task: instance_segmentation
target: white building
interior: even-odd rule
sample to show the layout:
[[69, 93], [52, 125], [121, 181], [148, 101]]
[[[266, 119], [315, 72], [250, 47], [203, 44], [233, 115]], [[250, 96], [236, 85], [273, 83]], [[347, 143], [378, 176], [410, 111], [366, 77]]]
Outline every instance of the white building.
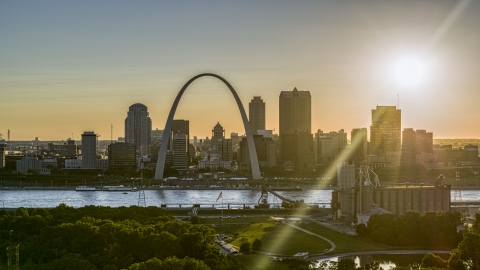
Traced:
[[350, 165], [347, 163], [342, 163], [337, 165], [337, 184], [340, 189], [343, 190], [354, 187], [355, 183], [355, 165]]
[[18, 160], [16, 162], [16, 171], [21, 173], [25, 174], [30, 170], [40, 172], [41, 170], [41, 165], [42, 162], [35, 157], [25, 157], [24, 159]]

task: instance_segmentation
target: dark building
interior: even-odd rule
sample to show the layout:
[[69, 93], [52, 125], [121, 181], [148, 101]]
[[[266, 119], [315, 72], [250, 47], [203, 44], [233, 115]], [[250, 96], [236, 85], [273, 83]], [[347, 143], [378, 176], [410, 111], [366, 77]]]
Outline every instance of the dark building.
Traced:
[[[260, 135], [255, 135], [253, 136], [259, 164], [262, 167], [271, 167], [276, 166], [276, 145], [275, 141], [271, 138]], [[251, 170], [251, 165], [247, 141], [246, 137], [241, 139], [238, 154], [238, 165], [241, 170]]]
[[357, 129], [352, 129], [351, 134], [351, 156], [352, 154], [351, 160], [353, 160], [355, 164], [360, 164], [360, 163], [368, 154], [367, 128], [355, 128]]
[[265, 104], [261, 98], [260, 96], [255, 96], [251, 101], [249, 104], [249, 121], [251, 128], [253, 134], [256, 135], [258, 134], [257, 130], [265, 130]]
[[136, 168], [136, 148], [134, 144], [122, 142], [117, 142], [112, 144], [108, 145], [108, 168], [115, 168], [132, 169]]
[[280, 154], [282, 163], [289, 161], [294, 163], [297, 166], [314, 165], [312, 164], [313, 142], [313, 137], [311, 133], [311, 96], [309, 91], [298, 91], [295, 87], [292, 91], [281, 91], [279, 98], [279, 118]]

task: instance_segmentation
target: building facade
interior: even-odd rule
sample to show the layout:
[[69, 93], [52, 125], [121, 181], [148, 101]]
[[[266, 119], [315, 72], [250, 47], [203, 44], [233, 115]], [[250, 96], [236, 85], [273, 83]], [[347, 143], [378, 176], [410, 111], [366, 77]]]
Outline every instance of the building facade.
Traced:
[[0, 168], [4, 168], [5, 166], [5, 150], [7, 146], [7, 145], [4, 139], [0, 140]]
[[179, 171], [186, 171], [188, 168], [188, 147], [189, 145], [187, 139], [187, 135], [185, 134], [174, 134], [173, 137], [173, 168]]
[[[260, 167], [271, 167], [276, 166], [276, 144], [272, 138], [264, 137], [261, 135], [254, 135], [254, 142], [257, 153], [258, 160]], [[247, 141], [244, 137], [240, 143], [240, 147], [238, 153], [238, 165], [241, 170], [245, 170], [247, 171], [251, 170], [251, 165]]]
[[296, 87], [291, 91], [281, 91], [279, 98], [279, 119], [280, 151], [281, 160], [283, 163], [288, 161], [292, 162], [297, 166], [302, 166], [309, 165], [311, 153], [313, 153], [313, 138], [311, 132], [311, 96], [309, 91], [298, 91]]
[[263, 100], [262, 100], [260, 96], [254, 96], [254, 97], [249, 104], [249, 121], [250, 125], [253, 135], [257, 135], [258, 134], [258, 130], [265, 130], [265, 124], [266, 120], [265, 111], [265, 104]]
[[388, 152], [396, 152], [401, 151], [401, 110], [396, 108], [396, 106], [377, 106], [376, 109], [372, 110], [372, 124], [370, 128], [370, 154], [377, 155], [382, 155]]
[[108, 145], [108, 168], [134, 169], [136, 166], [136, 148], [134, 144], [122, 142], [118, 142]]
[[347, 146], [347, 135], [343, 129], [337, 132], [333, 132], [325, 133], [319, 129], [315, 135], [316, 164], [324, 164], [331, 163], [337, 160], [337, 158], [340, 154], [343, 149]]
[[96, 167], [95, 164], [96, 157], [97, 143], [97, 134], [96, 134], [92, 131], [86, 131], [81, 135], [82, 137], [82, 168], [85, 169], [93, 169]]
[[353, 160], [355, 164], [360, 164], [360, 163], [368, 154], [367, 128], [356, 128], [351, 130], [351, 146], [352, 160]]
[[136, 147], [136, 151], [137, 155], [142, 156], [146, 156], [150, 155], [150, 145], [151, 137], [152, 123], [146, 106], [139, 103], [137, 103], [130, 106], [125, 121], [125, 142], [134, 144]]

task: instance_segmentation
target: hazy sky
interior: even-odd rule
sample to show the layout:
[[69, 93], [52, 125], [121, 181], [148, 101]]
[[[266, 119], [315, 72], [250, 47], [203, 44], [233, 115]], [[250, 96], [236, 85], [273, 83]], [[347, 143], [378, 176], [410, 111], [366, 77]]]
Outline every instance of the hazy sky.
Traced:
[[[281, 90], [310, 90], [312, 97], [312, 131], [319, 129], [330, 131], [342, 129], [349, 133], [352, 128], [371, 126], [371, 109], [378, 105], [396, 105], [398, 92], [402, 114], [402, 128], [425, 129], [434, 133], [434, 138], [480, 138], [480, 1], [362, 1], [274, 1], [0, 1], [0, 133], [6, 134], [10, 128], [12, 140], [61, 140], [72, 136], [78, 140], [83, 131], [92, 130], [101, 135], [100, 139], [110, 139], [110, 125], [113, 124], [113, 138], [124, 136], [124, 122], [129, 105], [139, 102], [147, 105], [154, 128], [163, 129], [172, 102], [184, 83], [199, 73], [212, 72], [224, 77], [237, 91], [248, 114], [248, 102], [255, 96], [261, 96], [266, 103], [267, 129], [278, 129], [278, 98]], [[220, 121], [228, 134], [232, 132], [245, 133], [233, 96], [221, 82], [212, 78], [201, 78], [190, 86], [181, 101], [175, 119], [190, 119], [191, 136], [208, 137], [214, 125]], [[405, 55], [413, 55], [425, 63], [428, 79], [417, 87], [405, 87], [395, 82], [388, 74], [394, 62]]]

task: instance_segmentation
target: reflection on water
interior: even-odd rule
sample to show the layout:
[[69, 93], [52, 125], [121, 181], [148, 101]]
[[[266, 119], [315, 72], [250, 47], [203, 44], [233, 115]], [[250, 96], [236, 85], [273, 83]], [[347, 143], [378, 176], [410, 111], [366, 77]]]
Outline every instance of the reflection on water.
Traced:
[[[79, 192], [71, 190], [2, 190], [0, 193], [0, 199], [1, 207], [9, 208], [26, 207], [30, 208], [39, 207], [49, 208], [58, 206], [61, 202], [73, 207], [81, 207], [87, 205], [109, 206], [114, 207], [136, 205], [138, 204], [138, 192], [128, 192], [128, 194], [122, 194], [122, 192], [104, 192], [100, 191], [88, 192]], [[205, 207], [211, 207], [212, 205], [217, 208], [228, 207], [229, 203], [232, 208], [240, 208], [244, 205], [252, 207], [257, 203], [261, 193], [259, 190], [145, 190], [145, 198], [147, 206], [159, 206], [166, 203], [168, 207], [189, 207], [195, 204], [200, 204]], [[278, 192], [282, 195], [293, 200], [303, 200], [309, 204], [315, 204], [330, 203], [331, 190], [309, 190], [307, 191], [290, 191]], [[282, 201], [269, 193], [269, 203], [276, 205], [280, 205]], [[220, 192], [222, 192], [222, 198], [218, 199]]]
[[[31, 208], [40, 207], [51, 208], [63, 203], [73, 207], [81, 207], [87, 205], [109, 206], [114, 207], [136, 205], [138, 204], [138, 192], [128, 192], [128, 194], [122, 194], [122, 192], [103, 192], [99, 191], [91, 192], [78, 192], [71, 190], [0, 190], [0, 207], [10, 208], [25, 207]], [[145, 190], [145, 198], [147, 206], [159, 206], [166, 203], [168, 207], [190, 207], [194, 204], [200, 204], [204, 207], [228, 208], [229, 203], [231, 208], [240, 208], [244, 205], [252, 207], [257, 203], [261, 193], [259, 190]], [[331, 190], [306, 190], [304, 191], [278, 191], [279, 194], [293, 200], [303, 200], [308, 204], [315, 204], [321, 206], [330, 207], [331, 194]], [[480, 190], [462, 190], [462, 199], [465, 201], [480, 201]], [[280, 205], [282, 201], [269, 193], [268, 201], [273, 205]], [[222, 198], [218, 199], [220, 192], [222, 192]]]

